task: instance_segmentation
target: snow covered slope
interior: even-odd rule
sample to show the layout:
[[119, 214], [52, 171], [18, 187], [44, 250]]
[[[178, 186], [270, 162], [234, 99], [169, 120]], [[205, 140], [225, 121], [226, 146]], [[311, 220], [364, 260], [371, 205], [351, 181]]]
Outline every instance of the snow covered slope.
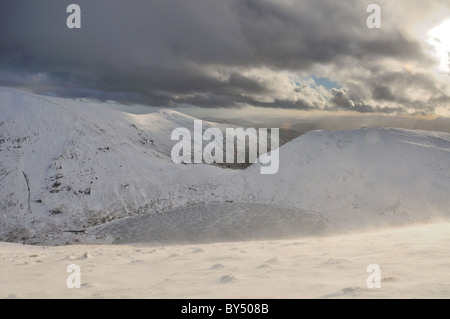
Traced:
[[176, 112], [166, 111], [140, 116], [128, 114], [69, 100], [37, 96], [0, 87], [0, 240], [33, 242], [50, 241], [53, 235], [66, 231], [77, 230], [125, 216], [208, 202], [223, 201], [224, 194], [215, 192], [216, 185], [233, 172], [206, 165], [175, 165], [170, 158], [172, 130], [177, 127], [192, 127], [194, 119]]
[[235, 195], [244, 194], [253, 198], [257, 201], [276, 205], [299, 208], [309, 211], [314, 211], [332, 228], [340, 230], [381, 225], [397, 225], [450, 216], [450, 134], [445, 133], [379, 128], [365, 128], [352, 131], [312, 131], [292, 141], [280, 148], [280, 169], [276, 175], [258, 175], [258, 164], [249, 167], [243, 175], [243, 186]]
[[[276, 175], [260, 175], [259, 164], [255, 164], [243, 171], [225, 169], [211, 165], [175, 165], [169, 157], [174, 142], [169, 139], [174, 128], [179, 127], [193, 128], [194, 118], [172, 111], [165, 110], [147, 115], [132, 115], [81, 102], [34, 95], [0, 87], [0, 240], [31, 243], [62, 244], [76, 241], [121, 242], [147, 240], [158, 241], [157, 233], [168, 243], [172, 235], [181, 241], [204, 236], [204, 240], [236, 240], [237, 228], [240, 240], [283, 237], [287, 233], [310, 234], [314, 231], [344, 231], [426, 221], [450, 215], [450, 134], [396, 129], [373, 128], [350, 131], [312, 131], [280, 147], [280, 169]], [[204, 127], [225, 127], [225, 124], [204, 123]], [[167, 213], [167, 219], [155, 214], [162, 212]], [[153, 223], [159, 223], [157, 231]]]
[[[450, 223], [439, 223], [341, 236], [302, 238], [290, 240], [274, 240], [170, 246], [124, 245], [78, 245], [58, 247], [45, 247], [0, 243], [0, 298], [188, 298], [343, 298], [348, 299], [363, 298], [450, 298], [449, 258], [450, 244]], [[70, 264], [78, 264], [81, 269], [81, 289], [67, 289], [65, 268]], [[371, 289], [367, 287], [367, 266], [374, 263], [381, 266], [381, 289]]]

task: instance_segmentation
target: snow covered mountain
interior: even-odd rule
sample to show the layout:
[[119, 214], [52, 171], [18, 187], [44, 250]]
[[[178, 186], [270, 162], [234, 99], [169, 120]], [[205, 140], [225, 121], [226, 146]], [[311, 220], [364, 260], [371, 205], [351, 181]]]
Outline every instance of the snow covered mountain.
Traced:
[[171, 111], [163, 111], [147, 115], [132, 115], [70, 100], [37, 96], [9, 89], [0, 88], [0, 238], [9, 241], [39, 242], [43, 240], [51, 240], [52, 236], [63, 232], [82, 229], [126, 216], [149, 211], [162, 211], [172, 208], [207, 202], [223, 201], [225, 194], [215, 192], [216, 186], [233, 172], [206, 165], [176, 165], [171, 161], [170, 152], [173, 143], [170, 139], [172, 130], [177, 127], [192, 127], [193, 118]]
[[280, 148], [280, 168], [278, 174], [263, 176], [257, 174], [259, 163], [249, 167], [243, 175], [244, 180], [243, 187], [257, 201], [312, 211], [332, 229], [342, 231], [358, 228], [370, 228], [374, 226], [400, 225], [450, 216], [450, 134], [446, 133], [385, 128], [364, 128], [351, 131], [312, 131], [292, 141]]
[[[276, 175], [260, 175], [259, 164], [255, 164], [243, 171], [224, 169], [214, 165], [178, 165], [171, 162], [170, 151], [175, 142], [170, 140], [172, 130], [178, 127], [192, 128], [194, 118], [172, 111], [165, 110], [147, 115], [132, 115], [77, 101], [34, 95], [0, 87], [0, 240], [33, 243], [62, 244], [75, 242], [148, 241], [167, 241], [171, 238], [205, 240], [259, 239], [270, 233], [271, 239], [283, 235], [308, 234], [314, 231], [342, 231], [423, 221], [450, 216], [450, 134], [445, 133], [376, 128], [332, 132], [312, 131], [280, 147], [280, 169]], [[226, 127], [222, 124], [204, 122], [205, 127]]]
[[246, 170], [234, 174], [219, 187], [217, 191], [229, 194], [234, 203], [198, 205], [194, 207], [174, 209], [163, 214], [147, 214], [131, 217], [93, 228], [88, 232], [108, 238], [108, 242], [124, 243], [129, 242], [148, 242], [159, 244], [191, 242], [189, 243], [285, 238], [304, 235], [343, 234], [356, 231], [371, 230], [388, 226], [402, 226], [419, 223], [437, 221], [450, 218], [450, 134], [378, 128], [331, 132], [315, 131], [303, 135], [280, 148], [280, 169], [276, 175], [259, 175], [259, 164], [254, 164]]

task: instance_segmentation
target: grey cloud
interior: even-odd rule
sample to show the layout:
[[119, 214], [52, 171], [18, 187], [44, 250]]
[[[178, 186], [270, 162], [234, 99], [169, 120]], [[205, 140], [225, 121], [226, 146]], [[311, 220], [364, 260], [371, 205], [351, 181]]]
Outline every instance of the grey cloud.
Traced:
[[[222, 1], [200, 0], [177, 1], [173, 0], [132, 1], [122, 0], [76, 0], [82, 9], [82, 30], [70, 30], [65, 27], [66, 8], [72, 1], [61, 0], [31, 1], [3, 0], [0, 10], [0, 85], [27, 87], [35, 92], [70, 97], [82, 97], [159, 106], [175, 106], [179, 104], [191, 104], [204, 107], [236, 107], [247, 105], [307, 109], [323, 107], [301, 90], [292, 98], [273, 96], [282, 84], [259, 77], [247, 76], [244, 71], [263, 69], [273, 73], [282, 72], [303, 75], [312, 73], [317, 65], [334, 70], [327, 77], [343, 84], [344, 90], [332, 90], [322, 98], [329, 101], [328, 109], [346, 108], [363, 112], [374, 111], [384, 112], [401, 111], [408, 107], [424, 108], [418, 101], [401, 95], [406, 87], [412, 83], [429, 92], [429, 102], [446, 95], [431, 76], [390, 73], [389, 66], [372, 61], [409, 61], [426, 66], [432, 63], [422, 44], [406, 33], [390, 12], [399, 10], [397, 6], [381, 0], [386, 16], [381, 30], [369, 30], [366, 26], [366, 7], [370, 2], [362, 0], [326, 1], [226, 0]], [[433, 8], [440, 6], [438, 1], [433, 1]], [[411, 2], [403, 0], [405, 7]]]
[[335, 88], [331, 89], [332, 96], [331, 102], [335, 104], [336, 106], [344, 108], [350, 109], [354, 108], [355, 105], [353, 101], [348, 95], [345, 89], [333, 89]]
[[388, 101], [393, 101], [396, 99], [395, 98], [391, 91], [389, 87], [382, 85], [378, 85], [373, 88], [372, 96], [375, 100]]

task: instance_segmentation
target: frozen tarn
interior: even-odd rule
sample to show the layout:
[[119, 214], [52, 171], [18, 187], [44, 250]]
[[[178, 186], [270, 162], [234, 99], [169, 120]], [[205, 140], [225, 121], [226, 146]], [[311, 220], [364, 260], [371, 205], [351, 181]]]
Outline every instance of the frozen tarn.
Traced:
[[161, 213], [150, 213], [126, 218], [89, 229], [86, 233], [115, 244], [132, 243], [163, 244], [198, 243], [221, 242], [287, 238], [291, 237], [321, 234], [330, 229], [325, 221], [321, 219], [319, 213], [309, 213], [301, 210], [277, 207], [272, 205], [252, 203], [224, 203], [222, 204], [212, 204], [181, 208]]

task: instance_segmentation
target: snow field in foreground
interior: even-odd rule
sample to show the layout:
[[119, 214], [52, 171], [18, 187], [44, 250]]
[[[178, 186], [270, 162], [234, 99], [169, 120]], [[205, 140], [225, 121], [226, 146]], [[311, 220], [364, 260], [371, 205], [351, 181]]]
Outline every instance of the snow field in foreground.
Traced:
[[[258, 241], [175, 246], [147, 246], [143, 245], [123, 246], [76, 246], [42, 247], [0, 243], [0, 297], [5, 298], [235, 298], [450, 298], [450, 280], [448, 274], [450, 263], [450, 223], [443, 223], [384, 230], [375, 232], [342, 236], [272, 241]], [[366, 271], [368, 264], [378, 264], [381, 268], [381, 289], [367, 289], [366, 280], [369, 275]], [[81, 289], [68, 289], [66, 267], [72, 263], [81, 266]]]

